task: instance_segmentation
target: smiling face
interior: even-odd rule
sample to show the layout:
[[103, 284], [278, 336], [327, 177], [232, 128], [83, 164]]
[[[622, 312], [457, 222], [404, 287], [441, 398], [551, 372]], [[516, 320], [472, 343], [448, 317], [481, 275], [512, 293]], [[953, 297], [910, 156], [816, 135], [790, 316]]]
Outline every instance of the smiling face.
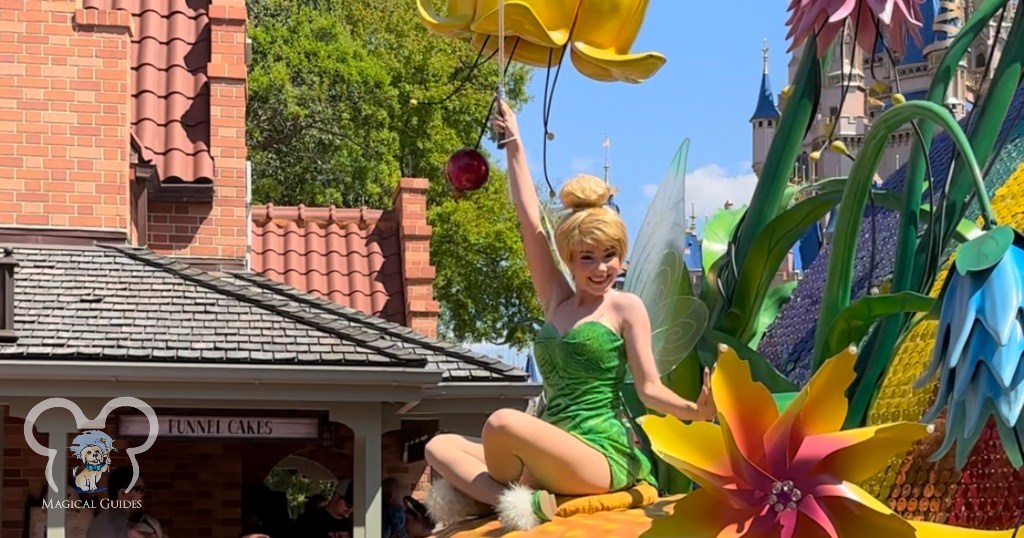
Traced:
[[602, 295], [611, 290], [622, 269], [622, 262], [618, 251], [613, 247], [606, 247], [588, 244], [583, 246], [579, 251], [573, 254], [569, 267], [573, 276], [576, 292], [591, 295]]

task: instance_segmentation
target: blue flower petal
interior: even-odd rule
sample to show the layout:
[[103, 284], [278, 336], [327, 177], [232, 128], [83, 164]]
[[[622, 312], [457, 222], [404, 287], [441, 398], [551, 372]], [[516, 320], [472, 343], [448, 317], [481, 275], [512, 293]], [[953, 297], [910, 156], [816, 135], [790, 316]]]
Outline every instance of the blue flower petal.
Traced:
[[956, 445], [955, 457], [957, 468], [963, 468], [990, 417], [994, 418], [1007, 456], [1016, 469], [1024, 466], [1024, 423], [1020, 420], [1024, 405], [1024, 269], [1024, 251], [1019, 243], [1014, 245], [993, 268], [963, 275], [952, 271], [944, 294], [935, 348], [924, 380], [939, 374], [939, 385], [936, 400], [924, 416], [925, 421], [933, 421], [943, 410], [947, 411], [946, 431], [942, 445], [932, 456], [938, 460]]

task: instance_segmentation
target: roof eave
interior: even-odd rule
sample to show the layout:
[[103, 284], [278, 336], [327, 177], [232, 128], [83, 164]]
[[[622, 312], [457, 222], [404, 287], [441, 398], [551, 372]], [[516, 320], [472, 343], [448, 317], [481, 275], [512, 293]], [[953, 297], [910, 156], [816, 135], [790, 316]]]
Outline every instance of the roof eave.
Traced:
[[506, 408], [526, 409], [530, 400], [540, 395], [542, 391], [542, 385], [528, 382], [493, 382], [459, 383], [445, 382], [433, 387], [426, 388], [421, 392], [422, 400], [405, 404], [398, 412], [399, 415], [414, 416], [437, 416], [453, 414], [489, 414], [499, 409]]
[[452, 399], [477, 398], [519, 399], [527, 399], [539, 396], [542, 390], [542, 385], [525, 381], [473, 382], [455, 382], [447, 381], [424, 389], [423, 394], [424, 398], [437, 400]]
[[275, 364], [257, 365], [250, 363], [161, 363], [94, 361], [43, 360], [21, 359], [0, 360], [0, 376], [6, 381], [52, 380], [136, 382], [154, 382], [227, 383], [257, 385], [278, 384], [414, 387], [432, 387], [441, 382], [441, 372], [430, 370], [403, 367], [385, 368], [340, 366]]

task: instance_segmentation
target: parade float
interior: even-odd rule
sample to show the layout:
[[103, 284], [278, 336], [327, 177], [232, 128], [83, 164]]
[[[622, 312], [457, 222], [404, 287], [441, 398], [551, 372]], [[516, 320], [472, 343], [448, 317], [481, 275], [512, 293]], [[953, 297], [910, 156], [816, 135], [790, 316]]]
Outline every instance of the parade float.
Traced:
[[[1024, 1], [994, 0], [977, 1], [938, 63], [929, 91], [908, 101], [897, 84], [876, 93], [886, 104], [855, 151], [836, 139], [814, 152], [832, 151], [852, 161], [848, 175], [792, 185], [794, 167], [818, 108], [823, 76], [837, 48], [859, 47], [865, 54], [894, 60], [919, 33], [921, 19], [918, 0], [791, 0], [789, 25], [793, 48], [802, 50], [793, 84], [783, 92], [780, 118], [751, 201], [742, 213], [707, 224], [725, 239], [702, 244], [703, 283], [695, 293], [685, 262], [683, 188], [687, 142], [683, 144], [661, 184], [638, 235], [624, 287], [642, 297], [650, 312], [656, 361], [667, 385], [687, 399], [697, 395], [704, 366], [715, 365], [711, 383], [719, 411], [715, 423], [685, 423], [644, 410], [627, 381], [621, 394], [640, 443], [656, 461], [659, 489], [645, 485], [594, 497], [560, 498], [556, 518], [530, 530], [509, 531], [493, 518], [479, 518], [437, 531], [439, 536], [653, 536], [675, 537], [1016, 536], [1024, 511], [1024, 367], [1024, 179], [1024, 90], [1020, 89], [1024, 56]], [[579, 72], [597, 81], [643, 83], [666, 61], [659, 54], [630, 52], [646, 11], [645, 0], [449, 0], [446, 13], [434, 13], [420, 1], [420, 15], [431, 31], [467, 42], [502, 59], [550, 69], [561, 64], [567, 52]], [[944, 104], [960, 64], [979, 35], [995, 30], [1005, 46], [987, 71], [983, 93], [965, 122], [958, 123]], [[808, 229], [834, 213], [834, 234], [816, 262], [818, 279], [807, 278], [796, 288], [772, 283], [775, 270]], [[765, 357], [765, 337], [791, 329], [778, 304], [792, 292], [791, 308], [814, 309], [810, 351], [798, 357]], [[896, 231], [884, 282], [865, 282], [863, 265], [877, 262], [873, 234], [864, 229], [865, 217], [883, 213], [891, 219]], [[894, 133], [910, 125], [914, 151], [894, 176], [879, 184], [874, 180], [884, 146]]]

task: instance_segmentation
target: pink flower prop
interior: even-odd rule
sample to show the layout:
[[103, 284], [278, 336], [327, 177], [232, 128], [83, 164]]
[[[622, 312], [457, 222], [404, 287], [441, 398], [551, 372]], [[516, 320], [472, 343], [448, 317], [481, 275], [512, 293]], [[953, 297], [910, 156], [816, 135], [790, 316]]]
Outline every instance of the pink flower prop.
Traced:
[[904, 53], [909, 33], [919, 46], [921, 42], [919, 30], [922, 25], [919, 4], [924, 0], [791, 0], [788, 10], [792, 12], [787, 24], [790, 28], [787, 37], [794, 39], [790, 51], [802, 44], [813, 33], [817, 32], [817, 44], [819, 57], [825, 53], [848, 21], [852, 19], [853, 27], [857, 30], [856, 43], [864, 52], [874, 54], [877, 34], [875, 20], [877, 27], [887, 39], [890, 48], [899, 54]]

